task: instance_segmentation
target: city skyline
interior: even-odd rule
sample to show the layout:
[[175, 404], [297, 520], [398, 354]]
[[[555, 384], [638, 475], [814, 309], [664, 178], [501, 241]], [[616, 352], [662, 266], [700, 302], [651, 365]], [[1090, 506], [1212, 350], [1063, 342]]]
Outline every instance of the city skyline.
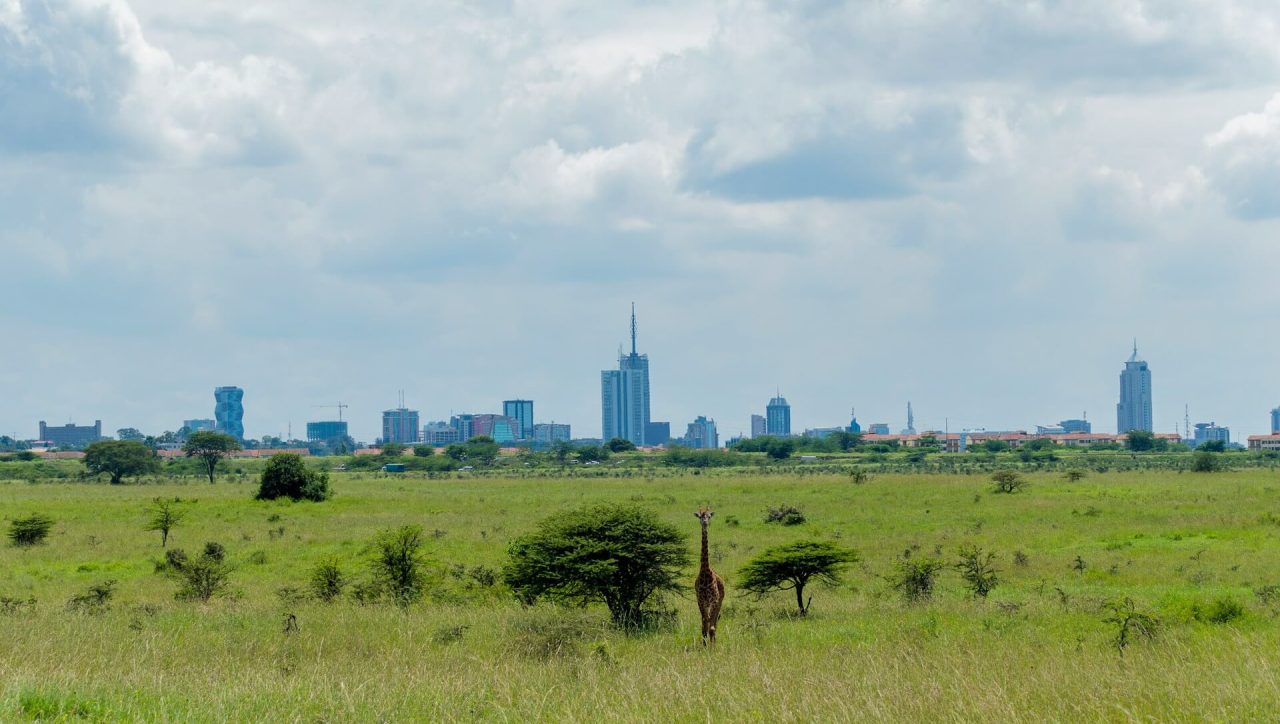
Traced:
[[722, 438], [738, 434], [777, 384], [794, 407], [794, 430], [838, 424], [856, 403], [864, 420], [903, 429], [905, 400], [914, 401], [918, 427], [1026, 428], [1088, 413], [1099, 429], [1112, 427], [1118, 353], [1136, 335], [1158, 376], [1153, 428], [1180, 429], [1184, 406], [1241, 434], [1265, 432], [1280, 389], [1269, 385], [1280, 342], [1258, 334], [1280, 301], [1272, 270], [1280, 266], [1280, 30], [1271, 7], [1248, 2], [1057, 5], [941, 3], [821, 4], [801, 13], [766, 3], [731, 8], [710, 3], [452, 6], [424, 3], [381, 14], [359, 6], [84, 0], [48, 13], [40, 3], [17, 3], [0, 12], [0, 56], [14, 101], [0, 117], [0, 257], [13, 272], [0, 287], [0, 433], [32, 437], [38, 420], [161, 430], [210, 414], [207, 391], [228, 381], [246, 389], [246, 435], [286, 434], [341, 394], [356, 438], [376, 438], [379, 413], [405, 388], [428, 420], [459, 410], [498, 412], [502, 399], [536, 399], [540, 418], [572, 421], [579, 436], [599, 435], [599, 371], [612, 366], [621, 311], [633, 300], [643, 309], [656, 417], [682, 429], [700, 414], [715, 417]]
[[[1150, 418], [1152, 397], [1151, 374], [1146, 361], [1138, 358], [1137, 344], [1134, 340], [1132, 351], [1121, 372], [1120, 401], [1117, 405], [1117, 433], [1124, 433], [1125, 420], [1138, 419], [1138, 425], [1130, 429], [1148, 429], [1141, 426], [1142, 420]], [[765, 417], [752, 412], [746, 430], [725, 437], [752, 436], [758, 434], [798, 434], [807, 429], [833, 429], [824, 424], [791, 426], [791, 405], [779, 393], [769, 400]], [[425, 414], [404, 405], [404, 390], [399, 390], [399, 407], [381, 411], [381, 433], [365, 439], [358, 435], [352, 435], [366, 443], [386, 438], [389, 416], [411, 420], [407, 425], [395, 423], [397, 431], [392, 437], [392, 442], [415, 442], [407, 437], [412, 435], [421, 440], [424, 427], [430, 426], [431, 413]], [[531, 441], [534, 425], [544, 426], [533, 419], [533, 399], [508, 399], [501, 402], [502, 413], [465, 413], [466, 418], [510, 418], [512, 429], [502, 435], [518, 440], [521, 430], [526, 430]], [[220, 420], [243, 427], [245, 389], [234, 386], [220, 386], [214, 390], [216, 405], [215, 414]], [[632, 353], [620, 356], [620, 368], [624, 369], [628, 359], [643, 359], [643, 366], [632, 363], [636, 371], [648, 372], [647, 356], [636, 353], [636, 320], [633, 306], [631, 319]], [[1244, 426], [1231, 435], [1236, 441], [1252, 434], [1275, 433], [1280, 413], [1279, 407], [1267, 411], [1269, 424], [1255, 433]], [[1002, 426], [980, 425], [952, 426], [949, 416], [942, 426], [923, 426], [919, 431], [974, 431], [1006, 429]], [[337, 424], [346, 429], [349, 423], [309, 417], [305, 422], [306, 435], [293, 435], [294, 439], [313, 439], [312, 429]], [[1057, 425], [1067, 432], [1091, 429], [1093, 423], [1086, 418], [1062, 419]], [[1199, 438], [1198, 432], [1188, 429], [1191, 418], [1189, 407], [1184, 409], [1183, 425], [1176, 425], [1174, 430], [1153, 430], [1161, 433], [1178, 432], [1185, 438]], [[913, 405], [908, 400], [904, 434], [915, 434]], [[1048, 431], [1049, 427], [1037, 424], [1012, 426], [1008, 429]], [[1213, 419], [1202, 421], [1197, 417], [1196, 430], [1209, 426], [1216, 430], [1220, 428]], [[287, 438], [285, 433], [265, 433], [261, 436], [240, 432], [240, 436], [255, 439], [266, 436]], [[185, 427], [194, 422], [203, 427], [215, 420], [195, 418], [182, 420]], [[95, 420], [102, 434], [109, 435], [116, 428]], [[333, 407], [348, 408], [347, 403], [337, 405], [315, 405], [311, 407]], [[29, 438], [0, 431], [0, 435], [8, 434], [18, 439], [41, 439]], [[774, 428], [769, 427], [770, 416], [775, 412]], [[893, 423], [868, 423], [872, 425], [883, 424], [891, 430]], [[654, 440], [642, 442], [647, 445], [663, 444]], [[1231, 424], [1223, 424], [1221, 429], [1232, 428]], [[698, 415], [697, 420], [706, 420], [706, 416]], [[644, 390], [647, 396], [648, 390], [646, 378]], [[66, 426], [69, 430], [74, 421], [69, 421]], [[760, 426], [758, 430], [753, 427], [758, 420]], [[600, 437], [587, 434], [577, 437]], [[666, 422], [649, 424], [666, 426]], [[290, 430], [293, 423], [291, 419], [287, 426]], [[41, 420], [41, 429], [47, 423]], [[786, 433], [778, 426], [785, 426]], [[850, 414], [856, 419], [856, 411]]]

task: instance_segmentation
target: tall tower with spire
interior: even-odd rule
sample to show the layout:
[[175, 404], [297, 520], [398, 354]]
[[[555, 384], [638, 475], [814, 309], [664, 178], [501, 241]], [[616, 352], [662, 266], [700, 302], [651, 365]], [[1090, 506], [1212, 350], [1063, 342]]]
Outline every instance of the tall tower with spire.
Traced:
[[1120, 394], [1117, 406], [1117, 432], [1122, 434], [1132, 430], [1153, 431], [1152, 396], [1151, 372], [1146, 361], [1139, 359], [1136, 338], [1132, 354], [1120, 376]]
[[907, 423], [906, 427], [902, 432], [902, 434], [912, 435], [917, 434], [914, 425], [914, 416], [912, 404], [909, 400], [907, 406]]
[[633, 302], [630, 325], [631, 347], [630, 354], [619, 353], [618, 369], [601, 371], [602, 413], [602, 436], [605, 441], [616, 437], [626, 439], [637, 445], [666, 443], [665, 440], [647, 441], [647, 431], [651, 421], [649, 375], [649, 364], [647, 355], [638, 354], [637, 341], [637, 320]]

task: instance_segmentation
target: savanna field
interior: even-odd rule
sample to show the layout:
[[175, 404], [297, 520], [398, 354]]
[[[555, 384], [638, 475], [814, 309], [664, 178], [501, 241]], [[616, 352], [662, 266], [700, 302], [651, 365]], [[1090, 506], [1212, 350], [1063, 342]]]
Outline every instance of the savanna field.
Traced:
[[[334, 473], [332, 499], [323, 503], [255, 502], [253, 478], [121, 486], [75, 482], [0, 482], [0, 524], [38, 511], [54, 520], [43, 545], [0, 548], [0, 720], [307, 721], [479, 720], [821, 721], [1276, 720], [1280, 714], [1280, 474], [1267, 469], [1199, 474], [1159, 471], [1093, 473], [1073, 482], [1060, 473], [1027, 474], [1027, 489], [997, 495], [987, 475], [879, 474], [858, 485], [847, 475], [743, 475], [730, 469], [669, 477], [585, 478], [409, 477]], [[696, 574], [699, 506], [711, 506], [710, 559], [729, 587], [716, 648], [703, 649], [693, 594], [665, 598], [675, 615], [641, 634], [611, 628], [605, 607], [523, 606], [501, 584], [508, 543], [553, 513], [594, 502], [637, 502], [688, 534], [688, 584]], [[380, 531], [407, 524], [422, 526], [431, 571], [425, 599], [410, 606], [358, 602], [349, 594], [327, 604], [304, 595], [314, 566], [335, 559], [357, 583], [368, 569], [372, 542]], [[837, 587], [813, 586], [811, 612], [802, 618], [789, 591], [758, 598], [735, 588], [739, 567], [768, 546], [813, 539], [835, 542], [859, 554]], [[228, 592], [203, 603], [174, 598], [179, 583], [164, 571], [160, 534], [145, 528], [154, 498], [180, 499], [188, 515], [174, 527], [167, 546], [196, 554], [211, 540], [223, 545], [231, 570]], [[953, 565], [966, 545], [994, 552], [998, 583], [986, 598], [974, 597]], [[911, 602], [890, 582], [900, 560], [943, 560], [932, 598]], [[1115, 609], [1127, 600], [1154, 623], [1118, 646]], [[795, 526], [763, 522], [768, 507], [795, 506], [807, 520]], [[68, 604], [105, 581], [117, 582], [103, 605]]]

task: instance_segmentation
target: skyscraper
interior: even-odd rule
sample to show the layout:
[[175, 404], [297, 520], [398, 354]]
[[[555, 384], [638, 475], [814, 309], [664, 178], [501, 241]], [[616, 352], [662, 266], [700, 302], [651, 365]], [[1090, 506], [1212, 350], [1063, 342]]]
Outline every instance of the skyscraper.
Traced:
[[520, 440], [531, 440], [533, 435], [534, 418], [533, 401], [529, 400], [505, 400], [503, 404], [503, 415], [515, 419], [518, 423], [518, 429], [515, 437]]
[[241, 388], [233, 386], [223, 386], [215, 389], [215, 415], [217, 430], [240, 440], [244, 440], [243, 414], [243, 398], [244, 392]]
[[907, 426], [902, 430], [902, 434], [912, 435], [917, 434], [914, 425], [914, 416], [912, 404], [909, 400], [907, 406]]
[[651, 421], [650, 410], [649, 366], [648, 357], [637, 353], [637, 323], [633, 304], [631, 319], [631, 354], [619, 356], [619, 368], [615, 370], [603, 370], [601, 374], [602, 438], [608, 440], [616, 437], [626, 439], [639, 446], [647, 445], [647, 428]]
[[779, 394], [770, 400], [766, 408], [766, 420], [765, 431], [768, 436], [789, 436], [791, 432], [791, 408], [787, 401]]
[[1153, 431], [1151, 374], [1147, 362], [1138, 359], [1137, 346], [1135, 341], [1131, 358], [1125, 363], [1125, 367], [1120, 376], [1120, 397], [1117, 406], [1117, 432], [1122, 434], [1132, 430]]
[[751, 437], [758, 437], [766, 435], [766, 421], [764, 416], [752, 414], [750, 418]]
[[1271, 410], [1271, 430], [1272, 434], [1280, 434], [1280, 406]]
[[412, 444], [418, 442], [419, 428], [419, 411], [402, 407], [384, 411], [382, 419], [382, 441], [403, 444]]
[[699, 415], [693, 422], [688, 425], [684, 441], [685, 446], [700, 449], [714, 449], [719, 447], [718, 436], [715, 421]]

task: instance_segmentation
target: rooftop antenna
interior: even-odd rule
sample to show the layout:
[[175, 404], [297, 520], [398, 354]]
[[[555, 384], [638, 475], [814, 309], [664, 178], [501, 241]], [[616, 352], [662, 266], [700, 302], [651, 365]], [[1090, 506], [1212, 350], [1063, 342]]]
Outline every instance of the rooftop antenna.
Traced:
[[1184, 404], [1184, 439], [1191, 439], [1190, 427], [1189, 408], [1189, 404]]
[[631, 337], [632, 355], [637, 355], [637, 325], [635, 309], [635, 303], [632, 301], [631, 318]]

